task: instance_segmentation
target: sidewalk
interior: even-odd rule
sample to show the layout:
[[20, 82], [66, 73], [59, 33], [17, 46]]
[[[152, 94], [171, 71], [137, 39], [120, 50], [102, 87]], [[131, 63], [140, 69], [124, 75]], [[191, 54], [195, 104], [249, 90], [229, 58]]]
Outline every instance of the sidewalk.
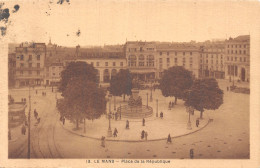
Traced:
[[[159, 90], [157, 90], [154, 93], [153, 91], [154, 97], [158, 98], [159, 102], [159, 108], [158, 112], [159, 114], [162, 110], [164, 114], [164, 119], [155, 116], [156, 112], [156, 101], [150, 102], [150, 100], [148, 104], [153, 108], [153, 116], [149, 118], [146, 118], [145, 126], [142, 126], [142, 119], [129, 119], [129, 123], [130, 129], [125, 129], [127, 119], [123, 118], [120, 120], [111, 119], [111, 129], [113, 134], [114, 129], [117, 128], [118, 132], [118, 137], [107, 137], [107, 134], [109, 122], [105, 115], [104, 115], [99, 119], [93, 121], [89, 120], [86, 120], [86, 133], [84, 133], [84, 123], [79, 124], [80, 129], [75, 131], [75, 123], [72, 123], [67, 119], [64, 126], [60, 121], [60, 123], [63, 127], [63, 128], [71, 132], [80, 136], [101, 140], [99, 139], [104, 135], [108, 141], [116, 141], [137, 142], [146, 141], [141, 139], [141, 134], [142, 130], [147, 131], [148, 133], [148, 141], [162, 140], [167, 138], [168, 134], [169, 134], [174, 138], [195, 132], [206, 126], [209, 122], [209, 117], [206, 111], [203, 115], [204, 119], [200, 120], [199, 128], [195, 126], [196, 120], [200, 116], [200, 112], [196, 111], [195, 110], [195, 114], [190, 116], [192, 127], [191, 131], [187, 129], [188, 114], [182, 100], [178, 100], [177, 105], [169, 111], [168, 108], [168, 102], [173, 100], [173, 98], [167, 97], [166, 98], [159, 94]], [[143, 104], [146, 104], [145, 98], [148, 91], [144, 90], [139, 93], [143, 100]], [[111, 109], [113, 109], [113, 104], [111, 104]], [[120, 98], [118, 96], [117, 100], [118, 102]]]

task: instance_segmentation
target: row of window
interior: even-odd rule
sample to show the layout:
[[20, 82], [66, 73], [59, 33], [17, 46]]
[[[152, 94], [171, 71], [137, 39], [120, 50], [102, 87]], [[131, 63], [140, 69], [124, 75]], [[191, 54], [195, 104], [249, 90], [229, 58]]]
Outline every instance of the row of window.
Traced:
[[[96, 62], [96, 67], [100, 66], [100, 62]], [[105, 62], [105, 66], [109, 66], [109, 62]], [[113, 61], [112, 66], [116, 66], [116, 62], [114, 62]], [[123, 62], [120, 62], [120, 66], [122, 67], [123, 66]], [[90, 62], [92, 63], [90, 64], [94, 66], [94, 62]]]
[[[221, 70], [222, 72], [223, 68], [223, 65], [221, 65], [219, 70], [219, 66], [216, 66], [215, 70], [218, 70], [216, 71]], [[210, 67], [211, 70], [214, 70], [214, 66], [212, 64]], [[205, 69], [206, 70], [210, 69], [209, 68], [207, 64], [205, 67], [204, 65]], [[203, 69], [203, 65], [201, 63], [200, 67], [201, 71]]]
[[[129, 52], [134, 51], [135, 51], [136, 53], [137, 49], [138, 48], [128, 48], [128, 50]], [[144, 51], [144, 48], [142, 47], [141, 46], [138, 50], [139, 51], [141, 52]], [[150, 51], [154, 51], [154, 48], [146, 48], [146, 50]]]
[[[242, 51], [240, 50], [233, 50], [235, 51], [231, 50], [227, 50], [227, 53], [230, 54], [242, 54]], [[246, 54], [246, 50], [243, 50], [243, 54]]]
[[[23, 68], [24, 66], [25, 68], [24, 63], [20, 63], [20, 67]], [[30, 68], [32, 68], [32, 63], [29, 63], [28, 66]], [[40, 63], [37, 63], [37, 68], [40, 68]]]
[[[21, 55], [16, 58], [19, 59], [22, 61], [24, 60], [24, 55]], [[28, 61], [31, 61], [32, 59], [32, 55], [29, 55]], [[37, 55], [36, 58], [38, 60], [40, 60], [40, 55]]]
[[[189, 55], [192, 55], [192, 52], [182, 52], [182, 55], [186, 55], [184, 54], [189, 53]], [[160, 55], [163, 55], [163, 52], [159, 52]], [[170, 55], [170, 52], [166, 52], [167, 55]], [[176, 57], [178, 52], [174, 52], [175, 54]]]
[[[218, 59], [219, 58], [217, 53], [216, 55], [216, 59]], [[214, 58], [214, 55], [212, 53], [211, 58]], [[201, 53], [200, 55], [201, 59], [203, 56]], [[208, 54], [206, 54], [206, 58], [208, 58]], [[223, 55], [221, 55], [221, 59], [223, 59]]]
[[[227, 61], [233, 61], [234, 60], [235, 62], [238, 61], [238, 57], [234, 57], [234, 58], [233, 60], [233, 57], [227, 57]], [[246, 62], [247, 60], [245, 56], [244, 59], [241, 57], [239, 57], [239, 61], [242, 62]]]
[[[24, 73], [24, 71], [20, 71], [20, 75], [23, 75]], [[32, 75], [32, 71], [28, 71], [28, 74], [31, 75]], [[40, 71], [36, 71], [38, 76], [39, 74], [40, 76]]]
[[[232, 47], [237, 48], [242, 48], [242, 47], [241, 43], [240, 45], [235, 44], [237, 45], [227, 45], [227, 48], [234, 48]], [[246, 48], [246, 44], [244, 44], [244, 48]]]
[[[201, 58], [200, 63], [203, 63], [203, 60]], [[215, 63], [213, 62], [215, 61], [211, 60], [211, 64]], [[209, 63], [208, 58], [205, 63], [208, 63], [208, 61]], [[220, 63], [223, 64], [223, 60], [221, 60]], [[218, 60], [216, 60], [216, 64], [218, 64]]]

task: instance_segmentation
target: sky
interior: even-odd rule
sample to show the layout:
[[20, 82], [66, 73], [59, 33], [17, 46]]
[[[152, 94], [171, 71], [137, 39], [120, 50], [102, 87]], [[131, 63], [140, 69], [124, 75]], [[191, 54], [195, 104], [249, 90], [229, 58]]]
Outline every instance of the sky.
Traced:
[[[83, 46], [92, 45], [117, 44], [122, 44], [127, 41], [137, 41], [135, 40], [150, 41], [187, 42], [193, 40], [198, 41], [202, 41], [214, 39], [224, 39], [252, 33], [255, 29], [255, 23], [259, 21], [258, 15], [259, 3], [255, 2], [209, 1], [182, 1], [178, 0], [174, 1], [164, 0], [155, 1], [149, 0], [120, 0], [111, 0], [107, 1], [95, 0], [70, 0], [70, 3], [57, 4], [58, 0], [25, 0], [21, 1], [8, 1], [4, 6], [12, 8], [15, 4], [19, 4], [20, 8], [17, 13], [12, 13], [9, 19], [11, 22], [7, 30], [9, 41], [17, 43], [28, 41], [43, 42], [47, 43], [51, 37], [52, 42], [64, 46], [74, 46], [79, 45]], [[80, 31], [79, 35], [76, 34]]]

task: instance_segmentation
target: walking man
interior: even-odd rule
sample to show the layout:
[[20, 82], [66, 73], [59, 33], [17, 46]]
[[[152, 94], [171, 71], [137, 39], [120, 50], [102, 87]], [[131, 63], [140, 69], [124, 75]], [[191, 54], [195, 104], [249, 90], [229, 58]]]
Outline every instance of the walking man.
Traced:
[[197, 117], [196, 122], [196, 127], [200, 126], [199, 125], [199, 119]]
[[143, 139], [145, 135], [145, 131], [143, 130], [141, 133], [141, 139]]
[[142, 124], [144, 127], [145, 125], [145, 119], [143, 117]]
[[62, 118], [63, 126], [65, 123], [65, 117]]
[[129, 129], [129, 121], [127, 119], [126, 124], [126, 129]]
[[169, 134], [167, 139], [167, 143], [172, 143], [172, 142], [170, 134]]
[[26, 129], [24, 123], [21, 130], [21, 131], [24, 136], [26, 133]]
[[148, 134], [149, 133], [145, 132], [145, 140], [147, 141]]
[[114, 130], [113, 136], [114, 134], [114, 137], [117, 137], [117, 134], [118, 132], [116, 128]]
[[105, 147], [105, 137], [103, 135], [101, 138], [101, 146], [104, 147]]

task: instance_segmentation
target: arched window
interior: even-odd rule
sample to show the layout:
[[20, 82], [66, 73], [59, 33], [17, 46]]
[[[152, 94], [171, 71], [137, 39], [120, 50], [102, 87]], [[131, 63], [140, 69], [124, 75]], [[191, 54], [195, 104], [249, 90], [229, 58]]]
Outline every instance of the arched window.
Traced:
[[107, 69], [104, 70], [103, 79], [104, 83], [108, 83], [110, 80], [109, 70]]
[[99, 83], [100, 81], [100, 73], [98, 69], [95, 69], [96, 77], [96, 83]]
[[111, 79], [112, 79], [116, 76], [117, 72], [117, 70], [116, 69], [112, 69], [111, 74]]
[[145, 57], [142, 55], [139, 56], [139, 61], [138, 62], [139, 66], [144, 66], [144, 61]]
[[147, 66], [152, 67], [154, 67], [154, 56], [152, 55], [148, 55], [147, 58]]
[[128, 59], [129, 63], [129, 66], [136, 66], [136, 61], [137, 59], [135, 55], [130, 55]]

